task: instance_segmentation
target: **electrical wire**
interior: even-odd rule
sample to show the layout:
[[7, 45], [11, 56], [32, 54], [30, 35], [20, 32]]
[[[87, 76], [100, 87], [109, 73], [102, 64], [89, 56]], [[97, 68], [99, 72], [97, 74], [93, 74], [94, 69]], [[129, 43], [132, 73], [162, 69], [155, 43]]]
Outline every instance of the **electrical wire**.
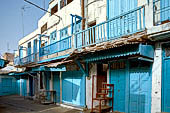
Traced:
[[[42, 10], [49, 13], [52, 13], [47, 10], [43, 8], [42, 8], [39, 6], [27, 0], [23, 0], [26, 2]], [[53, 14], [59, 18], [59, 21], [56, 23], [59, 23], [62, 18], [59, 16], [55, 14]]]

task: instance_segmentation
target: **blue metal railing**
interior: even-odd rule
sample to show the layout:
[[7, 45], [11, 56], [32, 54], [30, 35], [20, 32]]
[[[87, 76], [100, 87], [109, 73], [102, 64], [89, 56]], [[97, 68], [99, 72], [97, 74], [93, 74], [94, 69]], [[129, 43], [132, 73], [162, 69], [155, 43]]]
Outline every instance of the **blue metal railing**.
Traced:
[[71, 36], [69, 36], [63, 39], [58, 41], [46, 46], [40, 48], [40, 57], [47, 55], [53, 54], [59, 52], [66, 50], [71, 48]]
[[170, 0], [153, 0], [153, 5], [154, 19], [154, 24], [157, 25], [161, 24], [167, 21], [170, 21]]
[[18, 55], [17, 57], [14, 58], [14, 65], [19, 65], [20, 64], [20, 60]]
[[92, 45], [106, 41], [107, 41], [121, 37], [127, 35], [135, 33], [139, 31], [141, 31], [145, 29], [145, 9], [144, 5], [133, 10], [127, 12], [115, 17], [104, 22], [94, 26], [82, 31], [75, 34], [75, 39], [74, 44], [75, 48], [79, 48], [84, 47], [91, 45]]
[[20, 58], [20, 63], [18, 64], [23, 65], [31, 63], [36, 62], [39, 60], [39, 53], [37, 53], [39, 52], [35, 53], [25, 56], [27, 57]]

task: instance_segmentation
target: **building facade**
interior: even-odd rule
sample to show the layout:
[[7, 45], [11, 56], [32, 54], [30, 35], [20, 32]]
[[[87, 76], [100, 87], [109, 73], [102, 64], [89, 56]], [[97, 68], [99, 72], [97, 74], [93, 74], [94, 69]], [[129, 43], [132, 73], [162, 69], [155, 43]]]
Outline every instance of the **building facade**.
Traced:
[[116, 111], [134, 113], [145, 113], [170, 112], [170, 97], [168, 97], [169, 89], [169, 73], [168, 69], [169, 63], [169, 34], [170, 24], [169, 22], [170, 0], [98, 0], [52, 0], [49, 4], [48, 11], [51, 13], [46, 13], [38, 22], [38, 27], [35, 31], [24, 37], [19, 42], [18, 56], [15, 57], [15, 66], [21, 68], [25, 69], [24, 75], [27, 75], [28, 87], [28, 94], [37, 98], [39, 98], [40, 92], [45, 92], [47, 99], [56, 103], [82, 107], [92, 108], [92, 104], [97, 105], [99, 102], [92, 102], [93, 95], [98, 93], [102, 87], [102, 83], [114, 84], [114, 99], [113, 110]]

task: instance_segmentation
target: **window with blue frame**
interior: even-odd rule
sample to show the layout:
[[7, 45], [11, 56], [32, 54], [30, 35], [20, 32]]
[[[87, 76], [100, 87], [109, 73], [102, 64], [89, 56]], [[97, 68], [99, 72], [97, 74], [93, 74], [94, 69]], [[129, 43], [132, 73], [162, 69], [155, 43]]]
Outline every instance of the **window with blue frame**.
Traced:
[[51, 33], [50, 34], [50, 43], [53, 43], [57, 41], [57, 34], [56, 30]]
[[68, 36], [68, 27], [63, 28], [65, 29], [60, 30], [60, 42], [59, 47], [60, 45], [59, 50], [64, 50], [69, 48], [70, 40], [70, 38]]
[[63, 28], [65, 29], [60, 30], [60, 40], [61, 40], [67, 37], [68, 35], [68, 27]]

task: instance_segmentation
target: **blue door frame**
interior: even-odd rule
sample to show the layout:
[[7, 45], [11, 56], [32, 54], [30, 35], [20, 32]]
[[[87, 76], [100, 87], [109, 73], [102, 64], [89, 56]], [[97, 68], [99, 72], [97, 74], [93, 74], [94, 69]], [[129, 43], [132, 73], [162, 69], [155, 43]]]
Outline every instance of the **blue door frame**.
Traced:
[[167, 46], [163, 46], [162, 61], [162, 86], [161, 90], [162, 88], [162, 92], [161, 96], [162, 94], [161, 100], [162, 98], [161, 103], [161, 111], [164, 112], [170, 112], [170, 96], [169, 98], [170, 90], [170, 86], [169, 88], [170, 84], [170, 80], [169, 82], [170, 76], [169, 77], [170, 73], [170, 69], [169, 71], [170, 67], [170, 56], [166, 56], [165, 51], [165, 47]]

